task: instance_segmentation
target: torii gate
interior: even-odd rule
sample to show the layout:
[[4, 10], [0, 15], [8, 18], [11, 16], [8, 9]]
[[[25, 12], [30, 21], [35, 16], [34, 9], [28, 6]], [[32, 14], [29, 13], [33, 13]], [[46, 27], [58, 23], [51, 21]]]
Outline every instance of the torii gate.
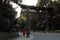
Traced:
[[30, 16], [29, 9], [33, 9], [38, 11], [36, 12], [39, 12], [39, 10], [46, 10], [45, 20], [46, 24], [46, 30], [45, 30], [47, 33], [48, 29], [48, 24], [47, 19], [48, 21], [47, 14], [47, 10], [52, 10], [54, 8], [42, 7], [31, 6], [20, 4], [18, 5], [22, 8], [27, 9], [27, 15], [26, 13], [27, 17], [27, 26], [30, 30]]

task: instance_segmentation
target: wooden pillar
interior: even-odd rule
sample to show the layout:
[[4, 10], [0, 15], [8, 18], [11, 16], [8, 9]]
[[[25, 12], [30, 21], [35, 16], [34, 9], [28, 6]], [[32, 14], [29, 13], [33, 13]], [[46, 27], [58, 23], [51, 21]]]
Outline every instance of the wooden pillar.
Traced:
[[45, 20], [46, 28], [46, 32], [48, 32], [48, 26], [49, 28], [48, 23], [48, 13], [46, 8], [46, 10]]
[[26, 14], [27, 18], [27, 27], [30, 31], [30, 18], [29, 7], [27, 7], [27, 16]]

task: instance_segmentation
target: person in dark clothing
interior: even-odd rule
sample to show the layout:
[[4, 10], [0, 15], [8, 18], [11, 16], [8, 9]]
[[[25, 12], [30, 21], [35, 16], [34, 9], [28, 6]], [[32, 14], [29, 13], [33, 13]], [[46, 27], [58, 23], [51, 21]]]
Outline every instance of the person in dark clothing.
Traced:
[[27, 38], [28, 38], [30, 34], [30, 28], [27, 27], [26, 29], [28, 30], [26, 30]]

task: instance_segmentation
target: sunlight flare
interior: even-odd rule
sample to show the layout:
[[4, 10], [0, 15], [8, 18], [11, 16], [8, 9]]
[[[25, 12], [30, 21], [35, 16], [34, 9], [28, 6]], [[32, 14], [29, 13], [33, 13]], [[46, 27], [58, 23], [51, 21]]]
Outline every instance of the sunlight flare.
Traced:
[[32, 6], [36, 6], [37, 2], [37, 0], [23, 0], [22, 3], [23, 4]]
[[[18, 6], [19, 5], [11, 1], [10, 3], [15, 10], [15, 11], [17, 11], [17, 15], [16, 18], [20, 17], [21, 14], [21, 9], [20, 6]], [[37, 3], [37, 0], [22, 0], [22, 3], [20, 3], [25, 5], [36, 6]], [[16, 7], [17, 7], [17, 8]], [[16, 8], [16, 9], [15, 8]]]
[[[16, 18], [20, 17], [21, 11], [20, 5], [19, 7], [18, 4], [14, 3], [15, 2], [10, 2], [10, 3], [15, 10], [16, 12], [17, 10], [17, 14]], [[16, 7], [17, 7], [17, 8], [16, 9]]]

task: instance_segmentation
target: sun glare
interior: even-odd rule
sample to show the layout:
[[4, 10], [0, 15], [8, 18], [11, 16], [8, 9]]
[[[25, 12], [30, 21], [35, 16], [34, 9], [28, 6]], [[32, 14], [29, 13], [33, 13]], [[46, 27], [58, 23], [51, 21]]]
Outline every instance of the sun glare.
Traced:
[[[22, 3], [20, 3], [25, 5], [36, 6], [37, 3], [37, 0], [22, 0]], [[13, 2], [10, 2], [10, 4], [12, 5], [13, 8], [16, 8], [15, 11], [17, 11], [17, 15], [16, 18], [20, 17], [20, 14], [21, 14], [21, 9], [20, 6], [18, 6], [19, 5]], [[18, 7], [17, 7], [18, 6]], [[17, 7], [17, 8], [16, 7]]]
[[59, 1], [57, 0], [51, 0], [54, 1]]
[[[16, 12], [17, 10], [17, 14], [16, 18], [20, 17], [21, 11], [20, 5], [19, 7], [18, 4], [14, 3], [15, 2], [10, 2], [10, 3], [15, 10]], [[17, 8], [16, 9], [16, 7], [17, 7]]]
[[23, 0], [22, 4], [33, 6], [36, 6], [37, 2], [37, 0]]

